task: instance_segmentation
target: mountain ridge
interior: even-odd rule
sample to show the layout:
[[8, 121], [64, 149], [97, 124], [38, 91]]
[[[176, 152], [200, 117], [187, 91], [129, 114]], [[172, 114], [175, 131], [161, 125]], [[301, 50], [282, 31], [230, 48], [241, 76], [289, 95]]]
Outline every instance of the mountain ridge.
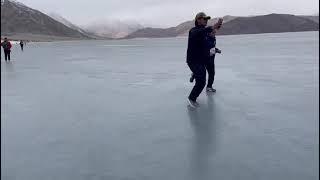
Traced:
[[31, 34], [40, 35], [44, 37], [47, 36], [49, 40], [51, 36], [52, 37], [58, 37], [61, 39], [69, 39], [67, 40], [74, 39], [91, 39], [90, 37], [83, 33], [68, 27], [62, 23], [57, 21], [49, 16], [35, 9], [29, 7], [20, 2], [12, 0], [4, 0], [4, 2], [1, 6], [1, 36], [22, 36], [25, 34]]
[[[218, 35], [226, 35], [249, 34], [270, 33], [289, 32], [312, 31], [319, 31], [319, 25], [316, 21], [320, 16], [298, 16], [287, 14], [279, 14], [273, 13], [265, 15], [242, 17], [232, 16], [225, 16], [224, 19], [228, 18], [224, 23], [221, 29], [218, 33]], [[148, 27], [143, 29], [140, 29], [128, 35], [123, 39], [140, 38], [155, 38], [168, 37], [187, 36], [188, 32], [194, 25], [194, 21], [187, 21], [174, 27], [164, 28], [152, 28]], [[212, 25], [218, 18], [214, 18], [207, 24]]]
[[[46, 14], [27, 6], [22, 3], [15, 0], [4, 0], [4, 4], [1, 4], [1, 37], [8, 36], [16, 39], [45, 40], [76, 40], [99, 39], [120, 39], [143, 38], [155, 38], [170, 37], [187, 36], [189, 31], [194, 25], [194, 19], [180, 23], [176, 26], [165, 28], [158, 28], [146, 27], [134, 22], [128, 22], [117, 20], [102, 21], [83, 26], [77, 26], [63, 17], [57, 14]], [[319, 13], [315, 16], [301, 15], [280, 14], [272, 13], [272, 14], [253, 16], [234, 16], [228, 15], [223, 17], [224, 23], [217, 35], [255, 34], [262, 33], [294, 32], [305, 31], [319, 31]], [[207, 23], [210, 25], [217, 21], [217, 18], [213, 18]]]

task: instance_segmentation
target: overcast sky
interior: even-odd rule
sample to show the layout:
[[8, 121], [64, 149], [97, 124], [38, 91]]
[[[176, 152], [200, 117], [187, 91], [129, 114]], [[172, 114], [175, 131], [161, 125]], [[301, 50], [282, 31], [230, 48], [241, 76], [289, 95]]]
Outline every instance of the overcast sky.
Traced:
[[212, 16], [237, 15], [235, 16], [258, 15], [273, 13], [287, 13], [299, 15], [314, 14], [319, 12], [319, 0], [201, 0], [186, 0], [182, 1], [166, 0], [64, 0], [17, 0], [35, 9], [48, 13], [54, 12], [59, 14], [77, 25], [85, 25], [96, 21], [100, 21], [108, 19], [114, 20], [137, 21], [144, 25], [157, 25], [163, 27], [174, 26], [184, 21], [193, 19], [197, 11], [203, 11]]

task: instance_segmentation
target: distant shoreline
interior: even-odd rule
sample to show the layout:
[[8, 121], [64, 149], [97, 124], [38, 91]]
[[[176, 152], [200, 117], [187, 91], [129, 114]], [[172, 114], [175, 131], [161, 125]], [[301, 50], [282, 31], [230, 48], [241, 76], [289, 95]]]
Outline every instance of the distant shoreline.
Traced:
[[20, 33], [18, 34], [7, 34], [1, 35], [1, 39], [5, 38], [6, 37], [11, 40], [21, 41], [19, 40], [34, 42], [47, 42], [64, 41], [69, 41], [86, 40], [90, 40], [88, 39], [74, 38], [68, 37], [54, 36], [48, 35], [34, 34], [30, 34]]
[[[111, 40], [120, 40], [139, 39], [157, 39], [176, 38], [186, 38], [189, 36], [185, 36], [165, 37], [156, 37], [130, 38], [122, 38], [106, 39], [100, 38], [102, 39], [80, 39], [65, 37], [50, 36], [44, 35], [36, 35], [28, 34], [22, 35], [24, 34], [21, 34], [17, 35], [1, 35], [1, 39], [4, 39], [6, 36], [9, 40], [14, 41], [19, 41], [21, 40], [29, 42], [58, 42], [77, 41], [92, 41]], [[287, 32], [267, 33], [263, 33], [243, 34], [230, 34], [226, 35], [222, 34], [223, 35], [216, 35], [219, 36], [230, 36], [249, 35], [269, 34], [292, 33], [296, 33], [311, 32], [320, 32], [318, 31], [299, 31], [297, 32]]]

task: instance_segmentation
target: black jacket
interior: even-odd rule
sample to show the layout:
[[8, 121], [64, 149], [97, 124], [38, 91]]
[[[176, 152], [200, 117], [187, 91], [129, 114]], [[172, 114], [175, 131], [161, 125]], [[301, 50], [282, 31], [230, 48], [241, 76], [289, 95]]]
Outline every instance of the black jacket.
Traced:
[[215, 48], [216, 46], [216, 38], [217, 37], [208, 35], [206, 38], [207, 43], [207, 47], [209, 50], [209, 52], [211, 48]]
[[212, 28], [211, 27], [197, 26], [195, 27], [193, 27], [189, 32], [188, 42], [187, 55], [187, 63], [192, 64], [205, 64], [208, 59], [209, 55], [209, 53], [207, 45], [207, 35], [212, 32]]

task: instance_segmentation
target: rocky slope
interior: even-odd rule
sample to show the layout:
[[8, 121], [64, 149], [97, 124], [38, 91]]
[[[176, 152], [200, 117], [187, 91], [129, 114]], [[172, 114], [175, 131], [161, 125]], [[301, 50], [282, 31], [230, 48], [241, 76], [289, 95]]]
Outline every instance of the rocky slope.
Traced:
[[57, 21], [45, 14], [37, 10], [30, 8], [23, 4], [16, 1], [10, 0], [4, 0], [4, 4], [1, 7], [1, 36], [23, 36], [24, 34], [28, 34], [46, 36], [59, 37], [69, 39], [91, 39], [87, 35], [77, 30], [71, 28]]

